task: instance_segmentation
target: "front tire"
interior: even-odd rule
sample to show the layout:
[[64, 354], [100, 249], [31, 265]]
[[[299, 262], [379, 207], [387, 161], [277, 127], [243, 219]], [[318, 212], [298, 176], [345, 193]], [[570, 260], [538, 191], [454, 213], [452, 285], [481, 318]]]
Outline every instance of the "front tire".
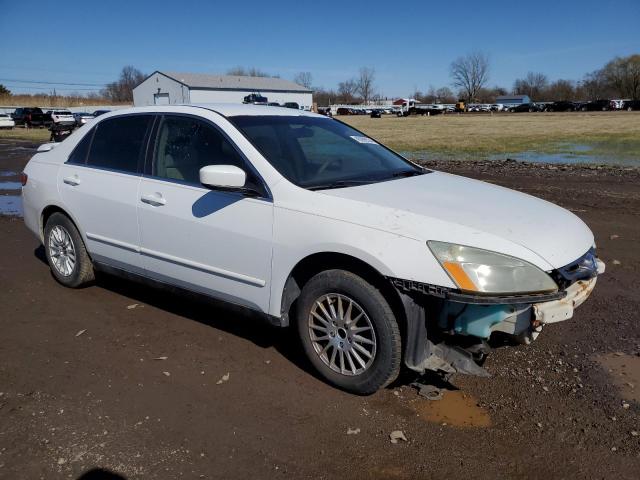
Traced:
[[397, 322], [393, 311], [380, 291], [358, 275], [342, 270], [327, 270], [312, 277], [305, 285], [298, 300], [297, 317], [297, 328], [305, 354], [318, 373], [331, 384], [349, 392], [362, 395], [372, 394], [395, 380], [399, 373], [401, 361], [401, 339]]
[[72, 288], [79, 288], [85, 286], [94, 280], [95, 276], [93, 266], [85, 247], [84, 243], [77, 229], [71, 220], [64, 214], [56, 212], [49, 217], [46, 223], [44, 233], [44, 246], [48, 263], [55, 279], [63, 285]]

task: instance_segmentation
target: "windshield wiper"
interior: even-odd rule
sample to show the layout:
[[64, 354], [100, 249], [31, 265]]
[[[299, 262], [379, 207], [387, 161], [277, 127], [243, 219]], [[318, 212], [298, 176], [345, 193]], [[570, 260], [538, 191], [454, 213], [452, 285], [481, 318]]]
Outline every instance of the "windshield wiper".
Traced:
[[391, 176], [392, 178], [405, 177], [409, 177], [421, 175], [425, 173], [425, 171], [423, 170], [402, 170], [392, 173]]
[[320, 190], [342, 188], [373, 183], [373, 180], [338, 180], [326, 184], [314, 185], [303, 187], [311, 191]]

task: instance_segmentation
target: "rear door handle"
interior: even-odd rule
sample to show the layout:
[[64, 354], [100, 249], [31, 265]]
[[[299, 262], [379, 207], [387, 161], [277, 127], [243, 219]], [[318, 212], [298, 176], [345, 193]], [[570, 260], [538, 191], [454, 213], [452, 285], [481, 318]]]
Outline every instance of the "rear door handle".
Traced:
[[64, 183], [71, 186], [76, 186], [80, 184], [81, 182], [78, 176], [76, 175], [72, 175], [74, 176], [64, 177], [63, 179], [63, 183]]
[[166, 201], [160, 193], [156, 193], [152, 194], [146, 194], [141, 196], [141, 201], [144, 203], [154, 206], [162, 206], [166, 204]]

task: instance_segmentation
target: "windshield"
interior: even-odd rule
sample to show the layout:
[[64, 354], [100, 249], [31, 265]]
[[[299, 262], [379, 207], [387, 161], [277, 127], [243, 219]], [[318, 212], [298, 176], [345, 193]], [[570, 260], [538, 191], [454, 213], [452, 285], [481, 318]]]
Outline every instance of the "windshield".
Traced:
[[360, 132], [340, 122], [323, 117], [319, 118], [307, 116], [236, 116], [229, 119], [282, 175], [298, 186], [311, 189], [336, 188], [388, 180], [404, 176], [418, 175], [425, 172], [421, 169]]

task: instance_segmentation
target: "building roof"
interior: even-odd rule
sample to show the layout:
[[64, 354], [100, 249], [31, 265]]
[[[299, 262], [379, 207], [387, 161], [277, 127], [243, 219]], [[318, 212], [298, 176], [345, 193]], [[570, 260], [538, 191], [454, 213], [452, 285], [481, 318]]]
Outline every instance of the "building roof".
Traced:
[[268, 91], [288, 92], [311, 93], [312, 91], [291, 81], [279, 78], [224, 75], [218, 75], [195, 73], [165, 72], [160, 71], [156, 72], [175, 80], [191, 88], [198, 89], [215, 89], [234, 90], [253, 91], [257, 92]]

